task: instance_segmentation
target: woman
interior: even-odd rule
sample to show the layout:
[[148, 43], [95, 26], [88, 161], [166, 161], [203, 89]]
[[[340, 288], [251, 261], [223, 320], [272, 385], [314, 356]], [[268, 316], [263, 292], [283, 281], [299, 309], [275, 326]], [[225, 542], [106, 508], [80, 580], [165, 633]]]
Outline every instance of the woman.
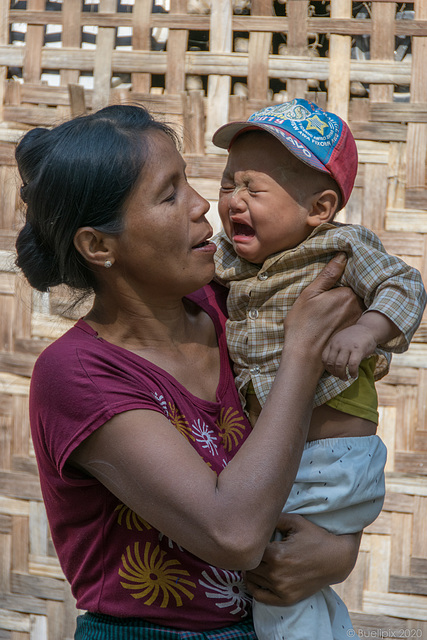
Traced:
[[[22, 196], [27, 206], [26, 223], [17, 240], [17, 263], [33, 287], [42, 291], [63, 282], [74, 290], [95, 292], [93, 307], [74, 327], [44, 351], [36, 363], [31, 385], [30, 417], [43, 494], [56, 551], [79, 607], [90, 612], [79, 618], [75, 638], [180, 638], [194, 632], [191, 638], [255, 638], [240, 571], [247, 570], [247, 582], [256, 598], [275, 604], [306, 596], [323, 584], [345, 578], [354, 563], [357, 538], [335, 537], [295, 517], [278, 525], [290, 538], [290, 542], [268, 544], [297, 469], [310, 418], [314, 390], [322, 370], [321, 353], [331, 334], [361, 314], [352, 294], [340, 288], [330, 291], [345, 267], [339, 255], [303, 294], [286, 320], [286, 340], [281, 365], [268, 400], [253, 431], [241, 409], [232, 376], [224, 338], [224, 291], [210, 284], [214, 273], [212, 230], [205, 217], [210, 206], [186, 181], [184, 161], [177, 149], [175, 133], [137, 106], [113, 106], [49, 130], [35, 128], [17, 146], [16, 157], [23, 181]], [[335, 565], [333, 574], [327, 563], [341, 553], [343, 560]]]

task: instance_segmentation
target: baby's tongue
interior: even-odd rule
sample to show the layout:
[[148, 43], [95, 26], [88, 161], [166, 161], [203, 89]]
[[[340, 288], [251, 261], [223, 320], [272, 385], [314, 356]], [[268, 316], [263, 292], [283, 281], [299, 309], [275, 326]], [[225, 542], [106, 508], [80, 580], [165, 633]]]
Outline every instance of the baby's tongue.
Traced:
[[253, 229], [253, 228], [248, 225], [239, 223], [234, 223], [234, 235], [236, 236], [240, 235], [247, 236], [253, 236], [255, 233]]

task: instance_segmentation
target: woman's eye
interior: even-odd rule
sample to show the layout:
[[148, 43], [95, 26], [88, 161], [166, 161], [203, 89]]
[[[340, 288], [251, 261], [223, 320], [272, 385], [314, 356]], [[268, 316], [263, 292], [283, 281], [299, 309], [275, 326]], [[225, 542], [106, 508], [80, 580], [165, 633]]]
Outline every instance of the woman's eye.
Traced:
[[171, 195], [164, 199], [164, 202], [174, 202], [176, 198], [176, 192], [175, 189]]
[[224, 192], [228, 192], [234, 190], [234, 186], [232, 185], [221, 185], [220, 188], [221, 191]]

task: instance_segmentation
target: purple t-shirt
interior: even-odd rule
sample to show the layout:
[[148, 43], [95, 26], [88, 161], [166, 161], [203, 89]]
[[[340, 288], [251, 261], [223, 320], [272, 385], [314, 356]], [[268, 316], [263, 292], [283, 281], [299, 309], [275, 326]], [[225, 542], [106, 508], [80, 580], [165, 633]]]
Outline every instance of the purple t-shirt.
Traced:
[[30, 400], [31, 429], [40, 475], [41, 486], [54, 544], [63, 570], [70, 583], [79, 608], [112, 616], [139, 617], [167, 626], [195, 631], [218, 628], [238, 622], [248, 616], [250, 601], [244, 591], [240, 573], [213, 567], [180, 547], [123, 504], [98, 481], [78, 473], [66, 464], [71, 452], [93, 432], [116, 414], [133, 409], [147, 409], [164, 414], [216, 473], [220, 473], [250, 433], [250, 426], [242, 410], [235, 387], [225, 340], [225, 292], [218, 285], [211, 285], [188, 297], [208, 313], [215, 325], [220, 350], [221, 370], [216, 403], [196, 398], [168, 373], [136, 354], [98, 338], [97, 333], [82, 320], [46, 349], [37, 360], [32, 377]]

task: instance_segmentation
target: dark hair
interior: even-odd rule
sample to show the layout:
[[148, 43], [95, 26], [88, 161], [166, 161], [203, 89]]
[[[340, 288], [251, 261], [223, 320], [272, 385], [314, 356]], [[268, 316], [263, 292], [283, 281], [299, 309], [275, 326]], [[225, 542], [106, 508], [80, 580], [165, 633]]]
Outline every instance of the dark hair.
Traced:
[[27, 207], [25, 225], [19, 234], [16, 243], [17, 256], [16, 264], [23, 272], [32, 287], [42, 291], [59, 284], [65, 284], [74, 289], [88, 291], [96, 290], [96, 281], [93, 271], [73, 245], [73, 239], [78, 227], [89, 226], [108, 233], [117, 234], [122, 230], [122, 207], [133, 188], [148, 157], [149, 147], [141, 143], [141, 135], [157, 130], [166, 133], [178, 147], [178, 136], [169, 126], [154, 119], [144, 107], [129, 105], [113, 105], [89, 115], [75, 118], [52, 129], [38, 128], [29, 131], [21, 140], [16, 149], [16, 158], [22, 181], [21, 196]]

